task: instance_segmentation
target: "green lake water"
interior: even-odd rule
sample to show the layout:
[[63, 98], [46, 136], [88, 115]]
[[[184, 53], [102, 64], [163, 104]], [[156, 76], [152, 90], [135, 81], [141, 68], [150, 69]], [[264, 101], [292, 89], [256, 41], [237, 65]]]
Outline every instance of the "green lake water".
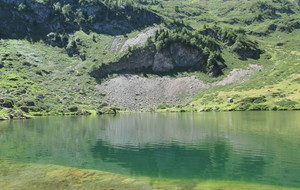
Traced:
[[58, 117], [38, 118], [30, 120], [24, 120], [0, 122], [0, 159], [26, 163], [45, 164], [52, 164], [84, 169], [91, 169], [111, 172], [128, 176], [177, 179], [221, 180], [238, 181], [300, 188], [300, 111], [291, 112], [285, 111], [283, 112], [221, 112], [199, 113], [150, 113], [110, 115], [83, 117]]

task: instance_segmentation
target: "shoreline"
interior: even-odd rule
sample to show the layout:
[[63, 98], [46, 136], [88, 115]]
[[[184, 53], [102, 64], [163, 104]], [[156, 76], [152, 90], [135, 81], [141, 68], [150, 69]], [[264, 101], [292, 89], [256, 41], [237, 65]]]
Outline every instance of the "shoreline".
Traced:
[[297, 190], [297, 187], [290, 187], [276, 186], [268, 184], [263, 184], [251, 182], [223, 180], [203, 179], [178, 179], [158, 178], [142, 177], [144, 176], [135, 177], [122, 175], [109, 172], [90, 169], [82, 169], [50, 164], [45, 164], [25, 163], [0, 159], [1, 168], [0, 169], [0, 186], [4, 189], [16, 189], [29, 190], [42, 189], [46, 190], [59, 189], [97, 189], [132, 190], [144, 189], [149, 190], [168, 189], [181, 190], [185, 189], [198, 190], [209, 190], [213, 189], [234, 190], [242, 189], [247, 190], [257, 189], [268, 190]]
[[184, 113], [191, 113], [212, 112], [242, 112], [263, 111], [269, 112], [286, 111], [299, 111], [300, 109], [298, 108], [292, 109], [288, 109], [282, 108], [284, 109], [270, 110], [244, 110], [216, 109], [213, 107], [207, 107], [206, 109], [190, 107], [176, 108], [175, 107], [162, 109], [150, 110], [145, 110], [139, 111], [131, 110], [121, 111], [119, 110], [115, 112], [109, 107], [104, 110], [106, 111], [96, 110], [89, 110], [84, 112], [67, 112], [63, 113], [55, 112], [56, 113], [51, 112], [25, 113], [18, 111], [14, 112], [17, 113], [15, 116], [10, 114], [0, 114], [0, 121], [20, 120], [27, 119], [32, 119], [36, 117], [42, 117], [63, 116], [87, 116], [108, 115], [124, 114], [129, 113]]

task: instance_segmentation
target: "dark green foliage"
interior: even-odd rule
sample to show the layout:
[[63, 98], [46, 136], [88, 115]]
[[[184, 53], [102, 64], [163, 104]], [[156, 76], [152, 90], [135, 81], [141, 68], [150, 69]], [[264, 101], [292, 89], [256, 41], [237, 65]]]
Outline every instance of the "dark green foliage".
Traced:
[[249, 25], [250, 25], [255, 22], [262, 22], [267, 19], [274, 19], [279, 18], [281, 13], [290, 14], [295, 14], [293, 6], [289, 1], [285, 0], [273, 0], [273, 2], [263, 1], [262, 0], [255, 3], [254, 3], [250, 9], [252, 13], [252, 17], [248, 18], [245, 19], [244, 22]]
[[230, 46], [234, 44], [236, 42], [238, 35], [241, 35], [242, 33], [242, 31], [236, 31], [231, 29], [218, 27], [208, 27], [206, 25], [204, 29], [200, 31], [200, 33], [206, 36], [208, 36], [218, 40], [225, 43]]
[[300, 21], [297, 19], [289, 19], [279, 22], [279, 23], [277, 27], [277, 31], [278, 30], [282, 32], [287, 32], [289, 33], [296, 29], [300, 29]]
[[240, 103], [236, 109], [238, 111], [244, 111], [248, 110], [251, 105], [252, 104], [246, 103], [247, 104], [241, 103], [241, 105]]
[[25, 112], [28, 113], [29, 111], [29, 107], [25, 106], [21, 106], [20, 109]]
[[13, 108], [14, 106], [14, 101], [12, 99], [8, 98], [0, 98], [0, 106], [7, 108]]
[[282, 98], [286, 96], [285, 94], [279, 92], [275, 92], [271, 94], [272, 97], [275, 98], [273, 97], [278, 97]]
[[268, 105], [261, 105], [255, 104], [251, 106], [247, 109], [250, 111], [264, 111], [269, 110], [269, 109]]
[[220, 51], [221, 48], [219, 42], [218, 44], [217, 39], [208, 35], [204, 35], [201, 31], [197, 32], [188, 30], [187, 28], [181, 28], [183, 29], [167, 30], [163, 30], [157, 31], [153, 39], [157, 47], [158, 51], [169, 45], [169, 44], [173, 42], [177, 42], [197, 48], [202, 51], [204, 48], [208, 48], [211, 51]]
[[72, 106], [67, 109], [71, 112], [76, 112], [80, 109], [76, 106]]
[[168, 47], [172, 43], [179, 43], [198, 49], [203, 55], [205, 60], [207, 60], [207, 65], [202, 69], [204, 72], [213, 73], [212, 75], [215, 76], [222, 74], [221, 70], [226, 67], [223, 59], [221, 53], [221, 45], [217, 38], [213, 36], [206, 35], [206, 33], [202, 31], [190, 31], [185, 28], [181, 29], [171, 30], [161, 30], [156, 32], [153, 38], [154, 43], [158, 52]]
[[106, 114], [117, 114], [117, 112], [121, 110], [120, 108], [116, 107], [105, 107], [97, 111], [98, 116], [99, 115]]
[[240, 56], [241, 59], [248, 59], [246, 58], [259, 59], [260, 57], [260, 56], [263, 52], [262, 50], [258, 48], [258, 44], [255, 42], [251, 42], [253, 41], [248, 40], [243, 36], [238, 36], [238, 37], [236, 40], [236, 41], [232, 47], [232, 51], [236, 53]]
[[300, 83], [300, 78], [296, 78], [298, 79], [295, 79], [291, 82]]
[[34, 100], [32, 100], [28, 99], [30, 100], [25, 100], [24, 103], [26, 106], [35, 106], [35, 104]]
[[108, 104], [104, 102], [105, 103], [101, 103], [98, 107], [98, 109], [100, 109], [108, 106]]
[[166, 109], [172, 107], [170, 105], [163, 103], [161, 105], [160, 103], [157, 107], [157, 109]]
[[249, 97], [245, 98], [240, 101], [242, 103], [261, 103], [266, 102], [266, 97], [264, 96], [260, 97]]
[[54, 32], [52, 32], [48, 34], [46, 40], [44, 41], [50, 45], [59, 47], [63, 48], [61, 47], [66, 47], [68, 43], [69, 39], [69, 35], [66, 33]]
[[91, 115], [91, 112], [87, 110], [82, 109], [78, 111], [77, 110], [76, 115]]
[[209, 56], [207, 60], [207, 70], [210, 74], [212, 76], [218, 76], [222, 74], [222, 69], [226, 67], [227, 66], [223, 64], [224, 62], [224, 61], [220, 53], [212, 52], [209, 55]]
[[261, 21], [267, 18], [272, 18], [276, 17], [276, 9], [273, 5], [268, 2], [264, 1], [257, 1], [251, 8], [250, 10], [255, 14], [255, 12], [258, 16], [256, 17], [257, 19], [253, 21]]
[[288, 108], [293, 108], [297, 103], [298, 105], [298, 103], [289, 99], [286, 99], [282, 100], [278, 102], [274, 103], [277, 105], [281, 107]]

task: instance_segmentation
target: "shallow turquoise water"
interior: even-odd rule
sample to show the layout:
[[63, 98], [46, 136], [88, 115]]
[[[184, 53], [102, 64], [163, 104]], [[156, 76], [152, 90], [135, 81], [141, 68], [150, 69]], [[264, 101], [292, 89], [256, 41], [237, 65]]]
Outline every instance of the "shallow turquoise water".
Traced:
[[150, 113], [140, 114], [123, 114], [115, 116], [83, 117], [60, 117], [38, 118], [31, 120], [0, 122], [0, 159], [6, 159], [31, 163], [54, 164], [81, 168], [102, 170], [132, 176], [144, 176], [160, 178], [233, 180], [292, 187], [300, 187], [300, 112], [254, 112], [194, 113], [154, 114]]

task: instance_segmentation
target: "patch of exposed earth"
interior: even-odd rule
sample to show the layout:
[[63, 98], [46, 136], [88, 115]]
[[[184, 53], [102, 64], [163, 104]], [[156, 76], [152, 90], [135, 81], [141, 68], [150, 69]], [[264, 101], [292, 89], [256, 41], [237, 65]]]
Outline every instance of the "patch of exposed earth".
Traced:
[[97, 85], [99, 92], [105, 94], [105, 101], [110, 105], [121, 107], [125, 107], [131, 110], [139, 110], [145, 108], [154, 108], [162, 103], [170, 104], [179, 103], [186, 103], [191, 100], [193, 96], [206, 89], [218, 85], [224, 85], [244, 82], [250, 75], [259, 70], [262, 69], [262, 66], [253, 64], [249, 65], [249, 69], [233, 69], [228, 76], [223, 79], [223, 80], [212, 83], [206, 83], [192, 76], [174, 79], [172, 79], [166, 76], [154, 78], [146, 78], [135, 75], [122, 75]]

